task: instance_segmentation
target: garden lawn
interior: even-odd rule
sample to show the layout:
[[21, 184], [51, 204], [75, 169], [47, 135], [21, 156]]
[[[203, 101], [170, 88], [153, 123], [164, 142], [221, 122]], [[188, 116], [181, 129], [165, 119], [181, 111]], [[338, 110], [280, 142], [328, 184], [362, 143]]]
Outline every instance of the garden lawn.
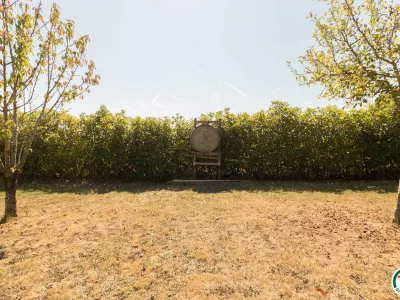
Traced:
[[[92, 183], [70, 184], [25, 184], [18, 194], [19, 218], [0, 226], [0, 299], [253, 299], [398, 299], [391, 286], [391, 277], [400, 266], [400, 228], [392, 224], [392, 219], [396, 196], [396, 182], [301, 182], [294, 181], [240, 184], [198, 185]], [[0, 211], [4, 211], [4, 204], [1, 200]]]

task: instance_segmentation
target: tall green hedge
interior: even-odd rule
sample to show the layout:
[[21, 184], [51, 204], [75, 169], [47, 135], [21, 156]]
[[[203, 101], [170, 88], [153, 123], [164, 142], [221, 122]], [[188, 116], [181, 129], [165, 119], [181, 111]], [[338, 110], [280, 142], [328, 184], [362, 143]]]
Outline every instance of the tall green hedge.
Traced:
[[[345, 110], [331, 106], [323, 108], [302, 110], [282, 102], [274, 102], [268, 110], [258, 112], [252, 115], [246, 113], [234, 114], [227, 109], [223, 111], [201, 116], [202, 119], [223, 119], [223, 177], [228, 178], [247, 178], [251, 179], [286, 178], [321, 179], [336, 178], [360, 178], [395, 179], [399, 178], [400, 152], [400, 116], [393, 106], [389, 104], [371, 105], [363, 109]], [[162, 181], [174, 178], [190, 178], [192, 157], [189, 139], [194, 120], [188, 120], [180, 116], [169, 118], [131, 118], [122, 113], [112, 114], [103, 105], [95, 114], [76, 117], [64, 114], [44, 126], [41, 133], [35, 141], [23, 175], [29, 178], [102, 178], [113, 179]], [[205, 177], [214, 175], [205, 167], [201, 176]]]

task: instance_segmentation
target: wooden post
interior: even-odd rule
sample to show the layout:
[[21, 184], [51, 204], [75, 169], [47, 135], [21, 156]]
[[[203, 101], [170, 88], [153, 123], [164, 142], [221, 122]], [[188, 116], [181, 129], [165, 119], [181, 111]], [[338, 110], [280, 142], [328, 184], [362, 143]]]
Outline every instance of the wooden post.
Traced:
[[218, 163], [217, 172], [218, 180], [221, 180], [221, 152], [222, 134], [222, 119], [219, 119], [218, 126], [218, 130], [220, 134], [221, 139], [220, 143], [218, 147]]
[[[196, 153], [194, 153], [193, 156], [193, 179], [196, 180], [196, 167], [197, 169], [196, 163], [197, 159], [196, 157]], [[194, 129], [198, 128], [197, 127], [197, 118], [195, 118], [194, 121]]]
[[193, 179], [196, 180], [196, 153], [194, 153], [193, 160]]
[[[220, 164], [217, 168], [217, 172], [218, 180], [221, 180], [221, 168]], [[220, 159], [219, 160], [220, 162]]]

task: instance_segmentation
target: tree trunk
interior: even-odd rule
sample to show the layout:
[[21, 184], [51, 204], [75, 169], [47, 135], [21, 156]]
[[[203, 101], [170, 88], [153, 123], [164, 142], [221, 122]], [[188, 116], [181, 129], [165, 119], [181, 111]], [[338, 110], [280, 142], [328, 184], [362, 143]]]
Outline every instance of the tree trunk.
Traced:
[[18, 178], [18, 172], [16, 172], [10, 176], [8, 176], [4, 177], [5, 199], [5, 211], [3, 221], [5, 222], [9, 219], [15, 217], [17, 217], [17, 211], [16, 194]]
[[399, 183], [398, 195], [396, 208], [394, 214], [394, 218], [393, 222], [399, 224], [400, 226], [400, 180]]

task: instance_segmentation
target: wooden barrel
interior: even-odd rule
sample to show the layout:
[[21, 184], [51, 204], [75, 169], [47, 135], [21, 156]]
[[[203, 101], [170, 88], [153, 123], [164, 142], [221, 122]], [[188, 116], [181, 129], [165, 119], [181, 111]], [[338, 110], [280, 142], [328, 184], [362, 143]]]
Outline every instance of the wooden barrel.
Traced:
[[208, 153], [212, 152], [217, 149], [221, 141], [221, 136], [217, 129], [209, 125], [204, 124], [199, 126], [194, 129], [190, 138], [191, 144], [194, 150], [200, 152], [204, 153]]

